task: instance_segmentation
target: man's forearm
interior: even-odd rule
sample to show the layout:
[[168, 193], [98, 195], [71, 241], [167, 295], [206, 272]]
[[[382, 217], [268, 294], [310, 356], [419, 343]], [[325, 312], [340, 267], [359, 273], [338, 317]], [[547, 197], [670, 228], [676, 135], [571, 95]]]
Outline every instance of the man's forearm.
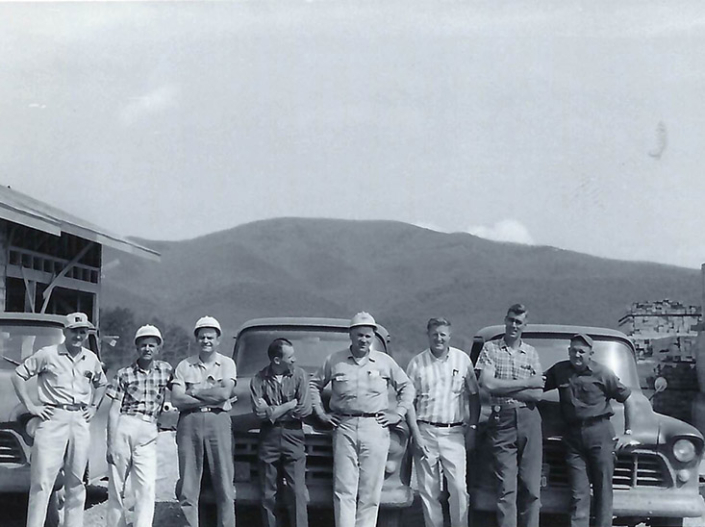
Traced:
[[493, 395], [502, 395], [513, 396], [517, 393], [531, 388], [530, 379], [532, 378], [511, 380], [505, 379], [499, 379], [494, 377], [484, 378], [483, 376], [483, 386]]
[[539, 388], [527, 388], [514, 393], [510, 396], [517, 400], [525, 402], [537, 402], [541, 400], [543, 394], [543, 390]]
[[107, 385], [94, 389], [93, 394], [91, 402], [91, 406], [99, 407], [104, 397], [107, 387]]

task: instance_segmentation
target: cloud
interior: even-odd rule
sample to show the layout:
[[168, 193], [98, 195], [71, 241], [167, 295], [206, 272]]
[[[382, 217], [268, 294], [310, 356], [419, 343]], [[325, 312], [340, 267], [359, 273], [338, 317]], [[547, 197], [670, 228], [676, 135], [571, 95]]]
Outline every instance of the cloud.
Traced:
[[172, 85], [164, 85], [149, 92], [143, 95], [130, 98], [128, 103], [121, 109], [119, 117], [121, 122], [125, 125], [129, 126], [146, 117], [163, 111], [176, 106], [178, 97], [178, 91], [176, 87]]
[[521, 223], [513, 219], [504, 219], [489, 227], [485, 226], [472, 226], [467, 229], [467, 232], [476, 236], [486, 239], [495, 241], [515, 243], [529, 245], [534, 245], [535, 243], [527, 228]]

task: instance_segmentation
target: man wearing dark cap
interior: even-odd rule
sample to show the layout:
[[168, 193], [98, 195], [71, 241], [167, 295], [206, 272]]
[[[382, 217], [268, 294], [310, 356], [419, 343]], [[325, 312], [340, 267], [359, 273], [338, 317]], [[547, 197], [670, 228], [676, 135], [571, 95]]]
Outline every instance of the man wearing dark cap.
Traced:
[[[335, 429], [333, 437], [334, 467], [333, 500], [336, 527], [372, 527], [376, 525], [390, 440], [389, 428], [402, 420], [413, 403], [415, 390], [405, 373], [388, 354], [373, 349], [377, 327], [373, 316], [363, 312], [354, 316], [349, 324], [351, 347], [330, 355], [311, 381], [311, 395], [314, 412], [321, 421], [331, 424]], [[328, 413], [323, 406], [321, 393], [329, 383], [332, 387]], [[395, 409], [390, 408], [388, 389], [391, 385], [399, 403]]]
[[[631, 436], [630, 424], [634, 410], [629, 390], [609, 368], [593, 360], [593, 338], [583, 333], [572, 336], [568, 350], [569, 360], [558, 362], [546, 372], [544, 391], [558, 389], [562, 417], [566, 424], [564, 438], [571, 491], [571, 527], [610, 527], [612, 523], [613, 492], [612, 483], [614, 468], [615, 431], [609, 419], [613, 414], [609, 400], [613, 399], [625, 405], [625, 437]], [[590, 522], [590, 487], [592, 483], [595, 502], [594, 510], [595, 516], [594, 522]]]
[[[86, 492], [83, 480], [89, 456], [90, 424], [103, 397], [107, 383], [100, 361], [92, 351], [83, 347], [93, 326], [84, 313], [72, 313], [66, 317], [63, 343], [42, 348], [25, 360], [15, 371], [12, 382], [18, 397], [30, 413], [41, 419], [35, 434], [31, 457], [31, 479], [27, 519], [27, 527], [43, 527], [50, 497], [59, 471], [63, 469], [65, 490], [64, 527], [82, 527]], [[37, 376], [36, 388], [37, 398], [29, 397], [28, 379]]]

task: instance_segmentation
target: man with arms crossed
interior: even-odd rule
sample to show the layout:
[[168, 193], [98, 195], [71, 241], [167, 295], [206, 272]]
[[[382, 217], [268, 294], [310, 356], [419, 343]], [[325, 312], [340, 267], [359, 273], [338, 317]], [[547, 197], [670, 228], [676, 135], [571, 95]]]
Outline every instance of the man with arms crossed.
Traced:
[[542, 463], [542, 442], [541, 419], [536, 403], [542, 397], [543, 379], [539, 358], [535, 349], [521, 340], [522, 331], [526, 328], [528, 312], [522, 304], [514, 304], [509, 308], [505, 318], [505, 333], [502, 339], [485, 343], [477, 362], [477, 367], [480, 371], [480, 384], [489, 391], [492, 411], [488, 424], [488, 430], [494, 461], [494, 471], [498, 484], [497, 516], [499, 527], [539, 527], [540, 483]]
[[[351, 346], [347, 349], [331, 354], [311, 380], [311, 394], [314, 412], [319, 419], [334, 426], [333, 446], [334, 452], [334, 512], [336, 527], [372, 527], [376, 525], [384, 477], [385, 466], [390, 444], [389, 427], [397, 424], [404, 417], [413, 403], [414, 389], [405, 373], [388, 354], [371, 349], [375, 339], [376, 323], [372, 316], [363, 312], [353, 316], [349, 328]], [[330, 382], [332, 386], [330, 405], [331, 414], [326, 412], [321, 401], [321, 393]], [[396, 392], [399, 406], [394, 410], [389, 409], [388, 388], [391, 384]]]
[[279, 463], [284, 475], [284, 491], [292, 527], [308, 527], [307, 501], [308, 497], [305, 479], [306, 466], [305, 437], [302, 420], [311, 413], [311, 402], [307, 376], [304, 370], [296, 366], [295, 350], [291, 342], [283, 338], [277, 338], [268, 346], [269, 365], [257, 373], [250, 385], [253, 411], [261, 421], [259, 440], [259, 472], [262, 494], [263, 527], [277, 527], [275, 511]]
[[[612, 523], [613, 495], [612, 480], [614, 471], [615, 431], [610, 421], [613, 412], [609, 400], [613, 399], [624, 404], [625, 431], [617, 448], [628, 442], [631, 434], [630, 426], [635, 410], [630, 389], [622, 384], [616, 375], [607, 367], [593, 360], [593, 341], [591, 337], [581, 333], [571, 337], [569, 348], [569, 360], [556, 363], [546, 373], [545, 391], [558, 389], [562, 417], [566, 424], [563, 439], [566, 446], [566, 460], [571, 488], [571, 527], [610, 527]], [[591, 483], [595, 502], [595, 521], [590, 523], [590, 487]]]
[[133, 527], [151, 527], [153, 523], [157, 466], [157, 421], [163, 407], [165, 393], [171, 380], [172, 368], [169, 363], [157, 360], [163, 344], [162, 336], [158, 328], [152, 325], [144, 325], [137, 330], [134, 340], [138, 358], [132, 365], [118, 370], [106, 393], [111, 400], [107, 432], [108, 440], [107, 460], [110, 466], [109, 492], [106, 524], [113, 527], [126, 527], [124, 500], [126, 479], [130, 476], [134, 504]]
[[181, 361], [175, 371], [172, 383], [172, 402], [180, 411], [176, 434], [179, 464], [179, 480], [177, 484], [177, 496], [189, 527], [199, 527], [198, 505], [204, 464], [207, 463], [215, 493], [218, 516], [218, 527], [235, 527], [234, 501], [235, 497], [231, 423], [229, 412], [231, 405], [230, 401], [236, 380], [236, 370], [233, 360], [220, 354], [218, 350], [222, 333], [219, 322], [214, 317], [206, 316], [198, 320], [193, 331], [199, 348], [199, 353]]
[[468, 355], [458, 349], [450, 347], [451, 323], [444, 318], [431, 318], [426, 326], [430, 347], [413, 357], [407, 368], [407, 374], [416, 389], [415, 401], [408, 414], [408, 420], [415, 444], [414, 460], [426, 527], [443, 527], [443, 516], [440, 498], [443, 474], [448, 484], [451, 527], [468, 527], [468, 497], [466, 475], [466, 435], [473, 440], [480, 409], [479, 390], [472, 363]]
[[[83, 346], [87, 339], [89, 330], [95, 329], [84, 313], [67, 314], [64, 331], [65, 343], [41, 348], [16, 368], [12, 381], [19, 400], [25, 405], [29, 412], [42, 420], [36, 430], [31, 457], [31, 477], [27, 521], [27, 527], [44, 527], [48, 504], [59, 471], [63, 468], [65, 493], [64, 516], [64, 527], [82, 527], [86, 492], [83, 480], [86, 470], [90, 448], [90, 423], [102, 399], [107, 382], [98, 357], [91, 351]], [[27, 387], [27, 380], [37, 375], [37, 392], [39, 405], [34, 404]]]

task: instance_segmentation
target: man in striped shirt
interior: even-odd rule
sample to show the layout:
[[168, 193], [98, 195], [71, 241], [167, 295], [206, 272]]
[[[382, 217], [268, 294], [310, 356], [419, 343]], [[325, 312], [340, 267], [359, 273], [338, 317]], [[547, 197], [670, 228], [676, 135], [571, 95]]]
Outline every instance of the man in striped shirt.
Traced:
[[478, 385], [470, 357], [461, 350], [450, 347], [451, 323], [443, 318], [431, 318], [426, 326], [430, 346], [411, 360], [407, 368], [407, 374], [417, 391], [414, 405], [408, 413], [408, 419], [414, 442], [414, 459], [426, 527], [442, 527], [444, 523], [440, 498], [443, 474], [448, 483], [451, 527], [466, 527], [468, 523], [468, 497], [466, 479], [466, 437], [473, 439], [480, 409]]
[[527, 323], [528, 311], [522, 304], [514, 304], [509, 308], [505, 318], [505, 333], [502, 339], [490, 341], [485, 344], [477, 362], [477, 368], [481, 371], [480, 384], [489, 391], [492, 411], [488, 424], [488, 433], [494, 458], [494, 471], [498, 484], [497, 518], [499, 527], [539, 527], [540, 485], [542, 461], [542, 442], [541, 419], [536, 403], [542, 396], [544, 383], [538, 354], [532, 346], [522, 341], [521, 336]]

